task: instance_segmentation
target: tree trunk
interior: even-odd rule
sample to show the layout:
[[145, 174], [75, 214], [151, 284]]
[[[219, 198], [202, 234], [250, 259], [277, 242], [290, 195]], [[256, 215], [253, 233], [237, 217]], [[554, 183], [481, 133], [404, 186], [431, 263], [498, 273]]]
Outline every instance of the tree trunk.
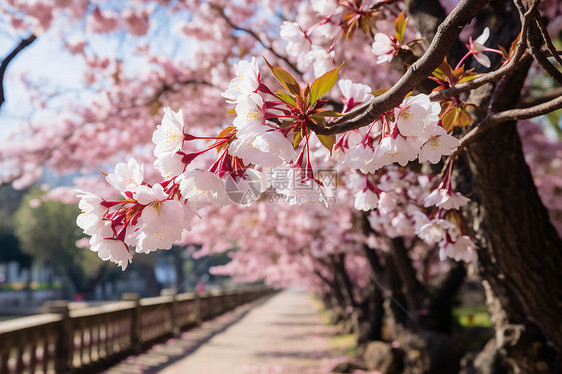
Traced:
[[[517, 373], [562, 373], [562, 331], [560, 327], [560, 311], [562, 307], [562, 278], [559, 273], [562, 263], [562, 243], [555, 229], [550, 222], [548, 214], [539, 197], [530, 171], [525, 161], [519, 136], [516, 129], [516, 123], [512, 121], [497, 125], [467, 148], [468, 165], [473, 178], [474, 199], [478, 204], [473, 210], [473, 222], [481, 247], [479, 254], [480, 271], [488, 291], [488, 301], [496, 333], [496, 345]], [[487, 102], [492, 98], [493, 110], [499, 111], [512, 107], [518, 100], [529, 66], [523, 66], [510, 76], [499, 82], [492, 96], [491, 87], [481, 89], [472, 96], [480, 107], [487, 107]]]
[[[480, 213], [479, 232], [484, 234], [479, 238], [482, 249], [479, 255], [482, 277], [486, 280], [493, 295], [491, 301], [498, 343], [505, 350], [513, 365], [520, 368], [521, 372], [538, 373], [561, 373], [562, 333], [560, 326], [560, 311], [562, 307], [562, 278], [559, 273], [562, 266], [562, 244], [538, 195], [529, 170], [523, 158], [520, 141], [514, 123], [506, 123], [495, 128], [468, 150], [470, 168], [475, 180], [474, 192], [478, 199]], [[552, 354], [557, 356], [556, 363]]]

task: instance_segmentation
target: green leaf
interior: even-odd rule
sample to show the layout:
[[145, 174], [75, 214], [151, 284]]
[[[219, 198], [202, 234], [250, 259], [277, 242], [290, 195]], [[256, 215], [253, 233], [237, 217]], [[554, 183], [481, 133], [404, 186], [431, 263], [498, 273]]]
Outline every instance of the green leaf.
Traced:
[[281, 85], [289, 92], [295, 95], [300, 95], [300, 87], [298, 83], [292, 75], [283, 69], [278, 67], [273, 66], [264, 58], [269, 68]]
[[276, 95], [279, 99], [288, 104], [294, 106], [296, 106], [296, 103], [294, 98], [287, 94], [281, 92], [277, 92]]
[[332, 149], [334, 145], [336, 140], [336, 136], [334, 135], [320, 135], [316, 134], [316, 135], [318, 139], [324, 147], [325, 147], [330, 151], [330, 155], [332, 153]]
[[468, 82], [475, 79], [480, 77], [484, 75], [483, 74], [469, 73], [469, 74], [462, 77], [459, 81], [459, 83], [463, 83]]
[[315, 124], [321, 127], [326, 127], [327, 125], [327, 123], [324, 117], [314, 115], [310, 117], [310, 118]]
[[471, 116], [467, 112], [465, 108], [459, 107], [453, 107], [446, 112], [442, 117], [442, 126], [447, 132], [451, 132], [455, 127], [462, 127], [469, 126], [471, 122]]
[[453, 73], [452, 69], [448, 63], [446, 58], [445, 58], [438, 68], [434, 70], [435, 71], [431, 74], [438, 78], [446, 82], [449, 77], [452, 77]]
[[389, 88], [383, 88], [368, 92], [375, 97], [381, 96], [389, 90]]
[[335, 84], [337, 80], [339, 73], [340, 68], [343, 66], [343, 62], [339, 67], [331, 70], [315, 80], [312, 84], [310, 90], [310, 105], [312, 105], [321, 97], [328, 92]]
[[459, 111], [460, 108], [455, 107], [450, 109], [443, 115], [442, 120], [442, 126], [447, 132], [451, 132], [455, 126], [455, 123], [457, 119]]
[[395, 21], [394, 24], [396, 33], [395, 34], [395, 38], [401, 43], [402, 43], [407, 23], [409, 18], [405, 18], [405, 11], [402, 11]]
[[302, 139], [302, 135], [301, 133], [300, 126], [298, 127], [293, 129], [293, 139], [294, 137], [293, 143], [294, 149], [296, 149], [300, 143]]
[[340, 117], [344, 114], [337, 112], [328, 110], [324, 110], [315, 114], [314, 116], [331, 117]]
[[288, 121], [281, 122], [280, 126], [279, 124], [280, 128], [286, 128], [294, 125], [295, 123], [294, 119], [289, 121]]

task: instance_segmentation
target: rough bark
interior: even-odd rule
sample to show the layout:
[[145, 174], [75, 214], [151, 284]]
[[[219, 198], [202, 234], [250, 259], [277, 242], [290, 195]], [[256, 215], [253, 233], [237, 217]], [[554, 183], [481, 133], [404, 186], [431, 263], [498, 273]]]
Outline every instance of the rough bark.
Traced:
[[[496, 331], [495, 347], [508, 359], [515, 371], [523, 373], [561, 372], [562, 332], [559, 327], [559, 312], [562, 308], [562, 279], [559, 272], [562, 261], [562, 244], [537, 193], [530, 171], [524, 160], [515, 122], [498, 125], [466, 150], [468, 164], [474, 184], [473, 195], [478, 204], [472, 208], [473, 231], [481, 234], [480, 271], [485, 280], [492, 316]], [[509, 46], [519, 29], [519, 18], [511, 2], [506, 0], [494, 0], [488, 9], [478, 15], [476, 29], [482, 29], [487, 25], [492, 25], [491, 38], [487, 44]], [[493, 111], [500, 111], [514, 107], [519, 97], [528, 66], [523, 66], [515, 74], [499, 82], [494, 92], [492, 86], [484, 87], [470, 97], [472, 102], [478, 105], [484, 115], [493, 96]], [[438, 21], [442, 14], [431, 5], [434, 1], [407, 0], [406, 4], [417, 26], [428, 40], [434, 35]], [[498, 66], [498, 56], [492, 57], [493, 66]]]
[[[496, 346], [505, 356], [516, 372], [527, 373], [562, 373], [562, 331], [559, 327], [562, 307], [562, 278], [559, 273], [562, 262], [562, 243], [549, 219], [548, 213], [539, 197], [529, 168], [525, 162], [520, 139], [516, 129], [516, 123], [512, 121], [497, 125], [468, 147], [465, 152], [474, 183], [474, 198], [478, 205], [473, 210], [473, 224], [482, 248], [479, 254], [480, 272], [489, 291], [488, 298], [496, 333]], [[517, 103], [529, 66], [522, 66], [515, 73], [499, 82], [494, 91], [491, 87], [484, 87], [471, 95], [471, 101], [484, 109], [493, 97], [493, 110], [498, 111], [508, 109]], [[509, 31], [503, 24], [504, 29], [492, 31], [492, 35], [503, 35]]]
[[478, 198], [480, 214], [479, 226], [481, 248], [480, 259], [482, 276], [489, 284], [494, 296], [501, 307], [504, 318], [496, 318], [496, 333], [504, 336], [504, 349], [506, 344], [510, 346], [508, 356], [512, 357], [514, 364], [522, 368], [524, 372], [557, 372], [550, 370], [540, 371], [539, 367], [548, 367], [541, 363], [540, 357], [531, 352], [522, 352], [532, 347], [516, 347], [534, 341], [546, 349], [539, 332], [543, 333], [558, 354], [562, 353], [562, 332], [559, 327], [562, 307], [562, 279], [559, 274], [562, 263], [561, 249], [562, 244], [549, 220], [548, 213], [539, 198], [528, 167], [524, 161], [519, 137], [514, 123], [506, 123], [496, 128], [468, 149], [469, 163], [475, 182], [474, 191]]

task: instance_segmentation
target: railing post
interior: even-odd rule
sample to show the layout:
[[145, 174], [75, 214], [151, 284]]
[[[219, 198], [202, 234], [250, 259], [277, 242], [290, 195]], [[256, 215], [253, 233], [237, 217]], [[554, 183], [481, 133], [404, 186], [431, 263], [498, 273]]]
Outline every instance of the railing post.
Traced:
[[127, 301], [134, 302], [134, 307], [131, 312], [131, 319], [130, 336], [131, 346], [134, 353], [137, 354], [142, 351], [141, 332], [141, 316], [140, 295], [136, 293], [122, 293], [122, 301]]
[[198, 327], [199, 326], [202, 324], [201, 311], [201, 302], [199, 292], [195, 292], [194, 307], [195, 319], [195, 323]]
[[171, 332], [173, 336], [179, 336], [180, 331], [180, 327], [177, 318], [177, 289], [162, 289], [161, 292], [161, 296], [165, 296], [170, 297], [170, 312]]
[[44, 306], [47, 313], [53, 313], [60, 314], [62, 318], [60, 334], [57, 340], [55, 350], [55, 373], [66, 373], [70, 372], [70, 366], [72, 361], [73, 351], [73, 343], [74, 339], [72, 326], [72, 322], [70, 318], [69, 307], [69, 302], [62, 300], [46, 301]]

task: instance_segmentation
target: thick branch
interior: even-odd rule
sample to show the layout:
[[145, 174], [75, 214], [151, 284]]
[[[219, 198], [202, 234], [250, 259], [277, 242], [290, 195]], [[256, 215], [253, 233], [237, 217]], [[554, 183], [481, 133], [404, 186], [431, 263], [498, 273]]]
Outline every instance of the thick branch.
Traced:
[[[408, 14], [414, 22], [417, 30], [419, 31], [423, 38], [423, 42], [424, 46], [428, 47], [434, 38], [440, 24], [444, 21], [447, 16], [446, 11], [438, 0], [406, 0], [405, 3]], [[447, 53], [447, 58], [450, 64], [456, 64], [463, 56], [466, 50], [464, 44], [457, 39], [456, 41]]]
[[386, 93], [373, 99], [369, 104], [363, 106], [336, 120], [331, 127], [322, 128], [314, 124], [309, 125], [317, 134], [334, 134], [341, 133], [368, 125], [385, 112], [396, 107], [402, 102], [403, 98], [438, 67], [462, 30], [490, 0], [462, 0], [452, 12], [439, 27], [435, 37], [425, 54], [407, 70], [403, 77]]
[[22, 40], [10, 54], [4, 59], [2, 61], [0, 65], [0, 108], [5, 100], [4, 88], [3, 86], [4, 76], [6, 71], [9, 64], [16, 56], [19, 53], [25, 48], [35, 41], [36, 37], [37, 36], [33, 35], [33, 34], [26, 39]]
[[495, 125], [506, 121], [527, 119], [536, 117], [547, 114], [558, 109], [562, 108], [562, 95], [556, 98], [541, 104], [525, 108], [507, 110], [502, 112], [492, 114], [486, 119], [487, 125]]
[[479, 138], [485, 131], [496, 125], [506, 122], [532, 118], [547, 114], [555, 110], [562, 108], [562, 96], [559, 97], [544, 103], [527, 108], [513, 109], [491, 114], [486, 117], [481, 123], [476, 126], [461, 139], [461, 144], [455, 153], [456, 154], [467, 145]]

